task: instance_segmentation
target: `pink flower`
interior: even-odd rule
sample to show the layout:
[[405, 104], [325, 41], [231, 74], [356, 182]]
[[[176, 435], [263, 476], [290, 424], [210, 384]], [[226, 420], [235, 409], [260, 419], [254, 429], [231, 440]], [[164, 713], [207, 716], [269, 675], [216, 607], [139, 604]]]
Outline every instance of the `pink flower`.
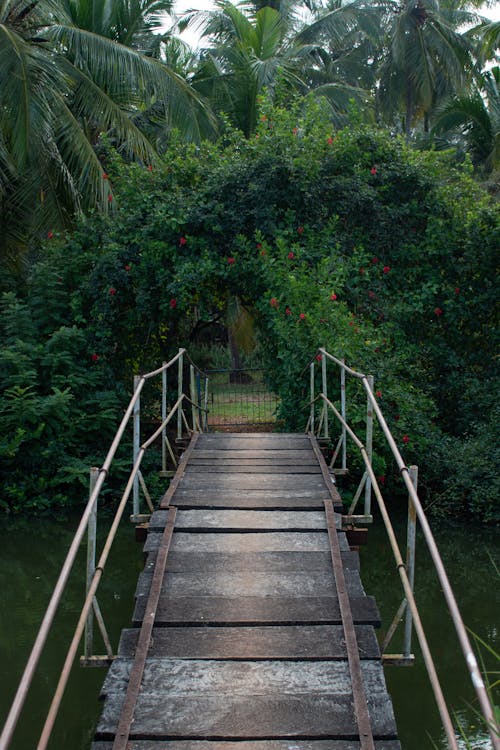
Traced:
[[381, 390], [377, 390], [375, 394], [377, 398], [381, 398], [382, 396], [382, 392]]
[[391, 267], [387, 265], [383, 267], [383, 272], [384, 274], [388, 274], [390, 272], [391, 268]]
[[93, 362], [97, 362], [99, 359], [99, 355], [97, 353], [93, 353], [91, 357], [91, 358]]
[[261, 243], [257, 243], [256, 246], [256, 248], [260, 250], [262, 247]]
[[150, 173], [151, 171], [152, 173], [153, 169], [152, 165], [148, 165], [149, 166], [147, 168]]
[[275, 308], [278, 307], [278, 300], [274, 297], [273, 296], [270, 300], [270, 305]]
[[440, 317], [443, 313], [443, 311], [441, 308], [437, 307], [434, 310], [434, 315], [435, 313], [436, 317]]
[[405, 434], [402, 438], [402, 442], [405, 444], [408, 444], [410, 440], [409, 436]]
[[175, 309], [177, 305], [177, 302], [175, 298], [172, 298], [169, 303], [169, 305], [171, 309]]
[[104, 172], [102, 175], [102, 177], [104, 180], [108, 180], [109, 178], [108, 174]]
[[229, 265], [233, 265], [235, 262], [235, 258], [230, 256], [231, 257], [227, 257], [227, 262]]
[[295, 259], [294, 258], [295, 256], [293, 251], [290, 251], [287, 256], [289, 260]]
[[297, 229], [298, 234], [302, 235], [304, 231], [304, 227], [303, 226], [299, 226]]
[[53, 237], [53, 233], [52, 231], [48, 231], [47, 234], [47, 239], [51, 240]]
[[333, 138], [331, 137], [330, 136], [327, 140], [328, 145], [332, 145], [333, 143]]
[[323, 361], [322, 360], [322, 356], [319, 352], [316, 356], [316, 360], [319, 362]]
[[291, 315], [291, 309], [288, 307], [286, 307], [285, 312], [286, 315]]
[[179, 245], [181, 246], [185, 246], [187, 243], [187, 239], [183, 236], [182, 235], [179, 239]]
[[334, 293], [332, 293], [330, 299], [332, 301], [338, 300], [337, 299], [337, 295]]
[[377, 262], [379, 261], [378, 257], [374, 256], [371, 261], [372, 263], [373, 264], [379, 263]]
[[376, 175], [377, 173], [377, 169], [374, 165], [370, 170], [371, 175]]
[[108, 201], [110, 204], [113, 200], [113, 196], [114, 195], [110, 194], [108, 196]]
[[114, 287], [111, 287], [109, 290], [109, 295], [111, 296], [115, 296], [117, 291]]
[[371, 289], [368, 293], [368, 295], [370, 299], [375, 299], [376, 297], [376, 295]]
[[259, 139], [260, 137], [260, 136], [257, 132], [255, 135], [255, 139]]
[[299, 315], [299, 319], [302, 320], [304, 320], [306, 316], [305, 315], [304, 313], [300, 313]]

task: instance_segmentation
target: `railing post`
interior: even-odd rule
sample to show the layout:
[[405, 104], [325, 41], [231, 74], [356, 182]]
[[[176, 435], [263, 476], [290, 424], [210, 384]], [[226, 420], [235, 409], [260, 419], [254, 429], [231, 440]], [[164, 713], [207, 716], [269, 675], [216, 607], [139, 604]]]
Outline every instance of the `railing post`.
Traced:
[[[134, 404], [133, 415], [133, 464], [134, 466], [140, 451], [140, 395]], [[133, 482], [133, 516], [139, 516], [139, 494], [140, 490], [139, 485], [139, 477], [136, 475]], [[134, 394], [138, 387], [141, 377], [137, 374], [134, 378]]]
[[[182, 395], [183, 391], [183, 353], [181, 353], [178, 362], [178, 399], [180, 399]], [[177, 420], [177, 437], [179, 441], [182, 437], [182, 412], [183, 406], [180, 402], [178, 409]]]
[[[162, 423], [164, 423], [167, 416], [167, 371], [165, 367], [166, 363], [164, 361], [162, 365], [165, 369], [162, 370], [162, 394], [161, 413]], [[162, 473], [166, 472], [167, 453], [166, 438], [166, 426], [164, 426], [162, 430]]]
[[205, 390], [204, 395], [204, 410], [203, 414], [204, 420], [204, 431], [208, 431], [208, 393], [209, 379], [207, 375], [205, 375], [205, 381], [204, 386]]
[[[341, 385], [341, 414], [342, 418], [346, 423], [346, 375], [344, 367], [340, 367]], [[342, 470], [347, 471], [347, 434], [344, 422], [342, 425]], [[343, 358], [341, 363], [345, 364], [345, 360]]]
[[192, 422], [192, 426], [193, 432], [196, 432], [196, 404], [197, 398], [195, 382], [195, 372], [194, 367], [191, 363], [190, 368], [190, 392], [191, 406]]
[[[327, 388], [327, 367], [326, 356], [322, 353], [321, 357], [322, 375], [322, 391], [326, 399], [328, 397]], [[323, 401], [324, 419], [324, 430], [323, 434], [324, 438], [329, 438], [328, 417], [328, 409], [327, 405], [325, 401]]]
[[[406, 560], [406, 565], [408, 578], [412, 594], [414, 590], [415, 562], [416, 534], [416, 508], [409, 494], [408, 501], [407, 547]], [[411, 653], [412, 625], [413, 621], [411, 610], [408, 605], [406, 609], [404, 643], [404, 657], [410, 657]], [[409, 473], [411, 481], [416, 491], [418, 486], [418, 467], [414, 465], [409, 467]]]
[[[90, 513], [87, 531], [87, 555], [86, 578], [86, 593], [88, 594], [95, 571], [96, 551], [97, 519], [97, 497]], [[93, 649], [93, 608], [90, 608], [85, 625], [84, 652], [85, 660], [89, 660], [92, 655]], [[97, 482], [100, 470], [96, 467], [92, 467], [90, 470], [89, 495], [89, 499], [91, 497]]]
[[314, 412], [315, 404], [314, 406], [315, 390], [315, 382], [314, 384], [315, 369], [314, 360], [310, 365], [310, 402], [311, 400], [310, 409], [310, 431], [314, 434], [314, 423], [315, 421]]
[[[371, 466], [372, 460], [372, 455], [373, 451], [372, 447], [373, 443], [373, 406], [369, 395], [367, 395], [367, 411], [366, 434], [366, 451]], [[365, 492], [364, 513], [366, 516], [371, 515], [371, 496], [372, 486], [370, 474], [368, 472], [365, 487]], [[368, 381], [371, 392], [373, 393], [374, 383], [374, 377], [371, 375], [368, 376]]]

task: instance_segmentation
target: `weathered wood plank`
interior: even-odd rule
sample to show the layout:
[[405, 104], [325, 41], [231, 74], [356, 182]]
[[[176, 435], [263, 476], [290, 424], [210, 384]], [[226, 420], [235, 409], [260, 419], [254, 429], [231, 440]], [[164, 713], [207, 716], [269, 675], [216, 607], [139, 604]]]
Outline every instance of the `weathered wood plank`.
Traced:
[[[216, 573], [211, 570], [204, 572], [168, 572], [165, 576], [162, 588], [162, 596], [211, 597], [271, 597], [336, 596], [337, 592], [332, 571], [284, 572], [257, 572], [253, 570], [229, 572], [225, 571]], [[361, 597], [364, 593], [358, 571], [345, 571], [346, 584], [349, 595]], [[146, 567], [139, 577], [135, 596], [146, 596], [149, 591], [153, 570]]]
[[236, 552], [243, 551], [329, 551], [329, 543], [326, 531], [308, 532], [292, 531], [280, 532], [276, 531], [265, 533], [251, 532], [244, 534], [227, 532], [217, 533], [204, 533], [175, 531], [173, 537], [171, 551], [195, 551]]
[[[345, 660], [346, 656], [343, 626], [339, 625], [317, 625], [313, 626], [298, 626], [230, 627], [183, 627], [155, 628], [149, 653], [151, 657], [247, 660], [252, 659], [302, 659], [314, 660], [337, 659]], [[358, 625], [356, 631], [361, 659], [380, 659], [380, 650], [372, 626]], [[138, 636], [138, 628], [123, 630], [118, 651], [119, 656], [133, 658]]]
[[[221, 740], [131, 740], [127, 750], [361, 750], [360, 742], [356, 740], [335, 739], [321, 740], [300, 740], [294, 739], [292, 744], [287, 740], [255, 740], [234, 742]], [[398, 740], [375, 741], [375, 750], [401, 750], [401, 746]], [[112, 742], [100, 741], [93, 743], [91, 750], [112, 750]]]
[[[232, 739], [241, 738], [325, 737], [350, 738], [358, 733], [351, 701], [351, 684], [347, 661], [229, 661], [152, 659], [147, 660], [132, 731], [133, 736], [171, 738], [179, 737]], [[362, 661], [362, 676], [375, 737], [395, 737], [396, 731], [391, 704], [386, 692], [384, 676], [379, 661]], [[105, 738], [115, 731], [132, 661], [118, 658], [111, 667], [102, 690], [106, 700], [97, 733]]]
[[197, 477], [201, 475], [211, 475], [226, 474], [230, 472], [237, 475], [242, 474], [278, 475], [282, 476], [285, 470], [288, 477], [291, 474], [307, 476], [321, 474], [321, 470], [317, 464], [305, 463], [296, 464], [292, 463], [285, 465], [272, 463], [268, 464], [253, 464], [249, 462], [228, 465], [224, 462], [219, 462], [214, 459], [211, 463], [199, 464], [194, 463], [190, 464], [185, 473], [185, 477]]
[[296, 489], [321, 490], [326, 487], [322, 475], [306, 475], [282, 474], [277, 476], [270, 474], [251, 474], [247, 473], [235, 474], [212, 474], [204, 472], [197, 474], [185, 474], [178, 485], [184, 489], [193, 488], [201, 489], [207, 486], [213, 492], [225, 489], [285, 489], [293, 491]]
[[[320, 511], [307, 511], [295, 512], [274, 510], [264, 511], [229, 510], [210, 510], [180, 510], [176, 517], [176, 529], [184, 531], [188, 529], [197, 530], [205, 529], [220, 530], [238, 529], [245, 530], [313, 530], [326, 528], [325, 513]], [[167, 510], [156, 511], [151, 517], [149, 528], [153, 530], [160, 530], [165, 527]]]
[[324, 508], [325, 491], [321, 493], [316, 493], [316, 496], [297, 497], [297, 493], [288, 493], [288, 497], [283, 493], [274, 493], [274, 494], [260, 491], [220, 492], [215, 495], [210, 492], [195, 492], [189, 491], [176, 493], [171, 504], [179, 508], [190, 509], [202, 508], [241, 509], [253, 510], [266, 509], [298, 510], [303, 509], [320, 510]]
[[[332, 596], [320, 597], [313, 596], [295, 597], [267, 597], [263, 596], [225, 597], [215, 596], [175, 597], [163, 596], [159, 603], [155, 621], [155, 626], [162, 626], [186, 624], [224, 625], [295, 624], [341, 624], [339, 604], [337, 598]], [[361, 598], [354, 598], [351, 603], [355, 624], [370, 624], [376, 627], [380, 626], [380, 616], [373, 598], [365, 596]], [[141, 624], [144, 614], [145, 596], [137, 599], [132, 622], [135, 627]]]
[[268, 435], [262, 434], [262, 436], [246, 434], [236, 434], [212, 435], [208, 434], [200, 436], [198, 446], [200, 450], [204, 449], [231, 450], [285, 450], [289, 449], [294, 450], [307, 450], [310, 446], [310, 442], [307, 437], [299, 436], [284, 436]]
[[270, 450], [249, 449], [243, 450], [219, 450], [215, 449], [211, 450], [196, 449], [193, 453], [188, 464], [199, 464], [215, 460], [218, 461], [223, 461], [228, 464], [242, 462], [260, 463], [267, 465], [274, 463], [285, 465], [292, 463], [304, 461], [308, 463], [313, 463], [317, 465], [317, 461], [309, 445], [308, 449], [292, 450]]

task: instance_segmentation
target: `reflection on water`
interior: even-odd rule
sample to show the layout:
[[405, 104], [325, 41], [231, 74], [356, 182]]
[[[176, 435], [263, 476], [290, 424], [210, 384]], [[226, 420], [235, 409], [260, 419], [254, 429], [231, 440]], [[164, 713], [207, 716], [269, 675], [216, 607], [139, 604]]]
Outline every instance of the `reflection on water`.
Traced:
[[[14, 522], [4, 521], [0, 560], [0, 725], [2, 725], [78, 520], [51, 521], [36, 519]], [[496, 530], [475, 528], [465, 525], [440, 524], [434, 529], [465, 623], [494, 649], [500, 651], [498, 624], [500, 589], [488, 551], [499, 564], [500, 544]], [[448, 703], [458, 716], [462, 725], [477, 738], [471, 746], [476, 750], [487, 750], [489, 743], [481, 740], [482, 734], [475, 711], [475, 699], [453, 632], [423, 541], [419, 535], [417, 551], [416, 595]], [[84, 591], [84, 548], [69, 591], [56, 618], [56, 625], [39, 668], [12, 750], [32, 750], [36, 743], [79, 612]], [[445, 747], [438, 717], [422, 661], [418, 656], [416, 666], [409, 668], [386, 668], [386, 677], [393, 700], [403, 750], [424, 750]], [[117, 645], [121, 628], [130, 624], [137, 576], [142, 566], [141, 546], [134, 541], [132, 528], [125, 521], [117, 539], [98, 596], [113, 646]], [[76, 664], [49, 750], [89, 750], [94, 726], [101, 709], [97, 698], [105, 673], [102, 669], [82, 669]], [[370, 531], [368, 547], [361, 552], [362, 577], [367, 592], [376, 596], [382, 616], [382, 637], [401, 601], [399, 580], [379, 522]], [[401, 641], [396, 637], [389, 650], [393, 652], [401, 651]], [[483, 651], [487, 665], [493, 666], [491, 656]], [[402, 521], [397, 527], [402, 533], [405, 527]]]

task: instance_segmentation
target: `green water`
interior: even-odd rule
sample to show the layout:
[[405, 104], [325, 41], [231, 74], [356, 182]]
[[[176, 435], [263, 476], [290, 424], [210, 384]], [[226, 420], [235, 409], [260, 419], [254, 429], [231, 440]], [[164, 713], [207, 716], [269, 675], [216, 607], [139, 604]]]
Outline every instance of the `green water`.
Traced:
[[[60, 522], [35, 519], [3, 523], [0, 551], [0, 726], [4, 720], [77, 522], [74, 517]], [[500, 589], [487, 550], [500, 563], [500, 543], [496, 530], [475, 528], [465, 525], [437, 525], [434, 530], [466, 624], [496, 650], [500, 652], [500, 634], [498, 628]], [[467, 675], [461, 664], [457, 643], [422, 541], [418, 537], [416, 593], [447, 700], [475, 736], [474, 748], [487, 748], [472, 706], [474, 699]], [[80, 609], [83, 591], [84, 552], [83, 548], [71, 586], [56, 618], [56, 626], [36, 675], [28, 701], [12, 745], [12, 750], [34, 750], [39, 734]], [[386, 668], [386, 677], [393, 700], [403, 750], [424, 750], [442, 746], [440, 724], [422, 662], [419, 658], [416, 666], [409, 668]], [[142, 565], [141, 546], [134, 541], [132, 528], [125, 523], [119, 533], [98, 597], [113, 644], [117, 645], [121, 628], [130, 622], [136, 580]], [[101, 709], [97, 696], [106, 672], [100, 669], [83, 669], [75, 665], [50, 746], [51, 750], [89, 750], [94, 726]], [[361, 552], [362, 576], [367, 592], [375, 595], [382, 614], [383, 628], [388, 626], [401, 600], [395, 570], [385, 543], [383, 530], [377, 522], [370, 531], [369, 546]], [[401, 651], [401, 643], [396, 639], [390, 649], [391, 653]]]

